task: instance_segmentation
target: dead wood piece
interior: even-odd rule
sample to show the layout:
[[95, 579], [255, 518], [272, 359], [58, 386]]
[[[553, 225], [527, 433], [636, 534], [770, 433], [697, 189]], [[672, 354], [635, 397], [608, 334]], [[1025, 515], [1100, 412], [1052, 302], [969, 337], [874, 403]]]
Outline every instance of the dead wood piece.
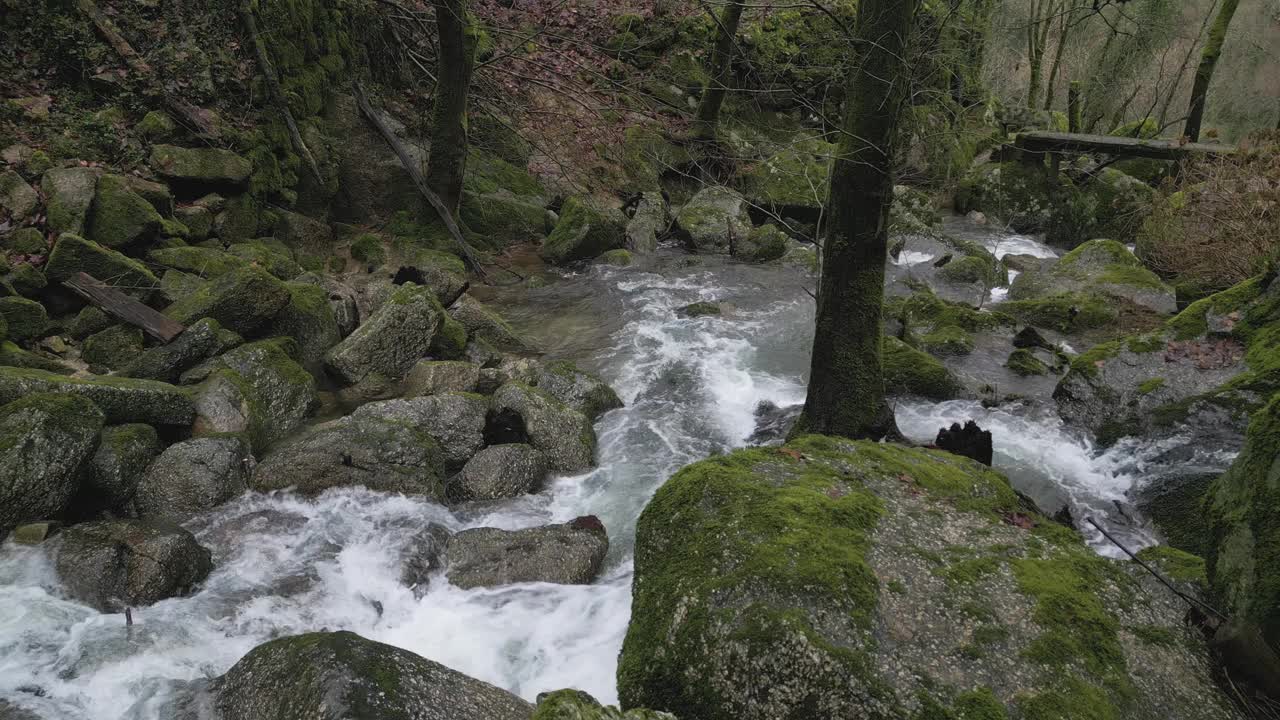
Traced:
[[149, 335], [165, 343], [169, 343], [187, 329], [183, 325], [116, 289], [83, 272], [63, 282], [63, 285], [116, 318], [140, 328]]

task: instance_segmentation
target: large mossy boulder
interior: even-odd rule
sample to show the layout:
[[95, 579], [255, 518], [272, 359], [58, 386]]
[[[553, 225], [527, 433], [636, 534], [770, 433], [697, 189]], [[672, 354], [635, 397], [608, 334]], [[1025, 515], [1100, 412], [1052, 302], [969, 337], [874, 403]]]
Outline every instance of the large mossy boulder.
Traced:
[[237, 269], [245, 267], [249, 263], [243, 259], [217, 248], [196, 246], [182, 246], [152, 249], [147, 255], [147, 260], [151, 263], [207, 279], [215, 278]]
[[0, 317], [5, 321], [7, 338], [16, 342], [25, 342], [41, 338], [49, 324], [47, 311], [40, 303], [23, 298], [12, 297], [0, 297]]
[[720, 253], [729, 253], [737, 242], [745, 240], [753, 228], [747, 212], [747, 204], [742, 194], [733, 189], [721, 186], [707, 186], [693, 196], [676, 214], [674, 230], [689, 249], [699, 252]]
[[1213, 438], [1214, 444], [1228, 450], [1240, 447], [1249, 415], [1263, 405], [1280, 387], [1280, 338], [1273, 330], [1280, 317], [1280, 284], [1261, 277], [1193, 303], [1154, 332], [1129, 336], [1112, 342], [1097, 345], [1073, 359], [1068, 373], [1053, 392], [1060, 413], [1067, 422], [1088, 429], [1106, 444], [1125, 436], [1164, 436], [1184, 424], [1203, 440]]
[[16, 171], [7, 169], [0, 172], [0, 210], [4, 210], [8, 216], [16, 220], [22, 220], [35, 211], [39, 204], [39, 195]]
[[963, 386], [943, 364], [927, 353], [913, 348], [897, 338], [886, 336], [883, 341], [883, 372], [884, 392], [889, 395], [915, 395], [937, 401], [955, 399], [963, 390]]
[[249, 443], [243, 436], [225, 435], [216, 437], [195, 438], [169, 446], [149, 466], [136, 487], [134, 506], [139, 518], [183, 522], [195, 514], [209, 510], [246, 491], [253, 464], [253, 455]]
[[978, 165], [963, 179], [955, 195], [956, 210], [962, 213], [977, 211], [1005, 222], [1017, 233], [1041, 232], [1049, 227], [1055, 207], [1055, 196], [1063, 191], [1062, 183], [1056, 178], [1051, 178], [1044, 165], [1018, 162]]
[[590, 695], [580, 690], [566, 689], [539, 694], [533, 720], [676, 720], [675, 716], [668, 713], [643, 709], [633, 709], [624, 712], [612, 707], [602, 705]]
[[460, 470], [485, 444], [485, 432], [488, 403], [486, 398], [476, 394], [451, 392], [406, 399], [396, 399], [366, 404], [351, 414], [358, 421], [373, 420], [403, 424], [433, 437], [440, 446], [445, 470], [452, 473]]
[[459, 502], [512, 498], [537, 491], [548, 473], [547, 463], [541, 452], [526, 444], [511, 443], [490, 446], [481, 450], [468, 460], [460, 472], [448, 481], [447, 496], [450, 502]]
[[500, 350], [515, 352], [527, 351], [529, 347], [503, 318], [479, 301], [464, 292], [448, 309], [449, 316], [459, 323], [465, 331], [465, 336], [473, 339], [477, 338]]
[[154, 206], [134, 190], [126, 178], [114, 175], [104, 175], [98, 179], [96, 194], [89, 213], [86, 231], [88, 237], [100, 245], [114, 249], [129, 247], [155, 238], [161, 231], [163, 219]]
[[175, 525], [157, 521], [129, 521], [92, 522], [76, 525], [62, 532], [54, 541], [55, 567], [63, 588], [71, 598], [105, 612], [118, 613], [127, 608], [135, 608], [153, 604], [161, 600], [186, 594], [207, 577], [213, 566], [210, 551], [199, 544], [191, 533]]
[[253, 169], [250, 161], [232, 152], [217, 148], [186, 148], [169, 145], [154, 145], [149, 160], [149, 165], [158, 174], [192, 190], [208, 191], [230, 186], [241, 186], [247, 181]]
[[567, 523], [515, 530], [487, 527], [462, 530], [451, 537], [446, 548], [447, 565], [446, 576], [450, 583], [462, 588], [491, 587], [524, 582], [542, 582], [564, 584], [590, 584], [599, 573], [608, 550], [608, 538], [604, 527], [595, 516], [584, 516]]
[[83, 272], [102, 282], [119, 289], [126, 294], [138, 298], [147, 298], [160, 284], [159, 279], [143, 264], [118, 252], [76, 235], [67, 233], [60, 235], [49, 257], [44, 270], [49, 283], [60, 283], [72, 278]]
[[[1219, 608], [1233, 619], [1234, 632], [1241, 634], [1260, 633], [1273, 654], [1280, 654], [1280, 491], [1275, 480], [1280, 474], [1280, 396], [1275, 396], [1252, 417], [1243, 450], [1230, 467], [1211, 487], [1204, 506], [1209, 516], [1210, 535], [1207, 539], [1207, 570], [1210, 586]], [[1242, 656], [1235, 662], [1247, 665], [1258, 661]], [[1276, 677], [1268, 680], [1274, 693]]]
[[556, 361], [543, 365], [539, 365], [536, 380], [537, 387], [569, 407], [582, 413], [593, 422], [601, 415], [610, 410], [623, 407], [622, 401], [611, 387], [597, 376], [581, 370], [570, 361]]
[[315, 379], [297, 363], [299, 352], [297, 344], [292, 338], [283, 337], [246, 344], [229, 351], [183, 374], [183, 382], [201, 382], [195, 393], [196, 419], [192, 430], [198, 435], [246, 432], [255, 449], [262, 450], [298, 431], [306, 418], [318, 404]]
[[335, 313], [331, 294], [322, 286], [305, 282], [286, 282], [285, 286], [290, 299], [272, 321], [269, 332], [273, 335], [291, 337], [297, 342], [300, 362], [308, 368], [318, 368], [323, 364], [326, 353], [340, 342], [343, 336]]
[[34, 369], [0, 367], [0, 404], [11, 402], [32, 393], [60, 393], [80, 396], [89, 400], [100, 409], [109, 424], [142, 423], [156, 425], [189, 426], [195, 418], [195, 411], [190, 395], [182, 389], [169, 384], [155, 381], [116, 377], [74, 378]]
[[832, 159], [836, 153], [836, 145], [817, 139], [798, 139], [772, 155], [747, 167], [738, 177], [744, 195], [751, 204], [766, 209], [775, 214], [813, 223], [820, 217], [827, 198]]
[[394, 646], [386, 645], [346, 631], [313, 633], [275, 639], [253, 649], [211, 685], [211, 703], [223, 720], [314, 720], [341, 717], [394, 720], [530, 720], [533, 711], [530, 704], [505, 691]]
[[1214, 680], [1203, 638], [1184, 624], [1185, 604], [1138, 567], [1100, 557], [1076, 534], [1027, 508], [1005, 478], [978, 463], [937, 451], [810, 436], [783, 447], [746, 450], [686, 467], [665, 483], [642, 513], [637, 526], [632, 618], [619, 660], [618, 681], [622, 706], [672, 711], [687, 719], [934, 718], [1123, 718], [1146, 720], [1239, 717]]
[[1012, 283], [1009, 290], [1009, 300], [1038, 300], [1069, 293], [1098, 296], [1109, 300], [1122, 302], [1159, 314], [1172, 314], [1176, 309], [1174, 291], [1149, 270], [1124, 246], [1114, 240], [1096, 239], [1082, 244], [1053, 263], [1043, 264], [1039, 270], [1022, 272]]
[[24, 396], [0, 407], [0, 535], [27, 521], [53, 519], [61, 516], [78, 487], [78, 473], [81, 467], [94, 453], [104, 421], [102, 413], [86, 399], [69, 395], [37, 394]]
[[149, 349], [120, 370], [119, 374], [126, 377], [157, 380], [169, 383], [177, 383], [183, 372], [193, 368], [209, 358], [238, 346], [242, 341], [238, 335], [223, 329], [217, 321], [211, 318], [205, 318], [192, 324], [170, 343]]
[[117, 512], [132, 513], [130, 505], [143, 474], [151, 463], [160, 453], [162, 448], [157, 431], [149, 425], [135, 424], [108, 426], [102, 431], [98, 446], [83, 473], [81, 489], [95, 502], [102, 507]]
[[489, 421], [486, 432], [492, 444], [515, 442], [527, 443], [544, 454], [552, 471], [562, 473], [582, 472], [594, 464], [596, 437], [590, 420], [582, 413], [566, 405], [544, 391], [515, 382], [507, 382], [492, 395]]
[[203, 318], [212, 318], [225, 328], [245, 337], [253, 337], [266, 328], [289, 301], [290, 295], [287, 286], [264, 269], [254, 266], [247, 266], [226, 273], [169, 306], [164, 314], [185, 325], [190, 325]]
[[49, 229], [56, 233], [83, 234], [96, 189], [100, 171], [93, 168], [73, 167], [50, 169], [42, 178], [41, 187], [47, 203], [46, 215]]
[[607, 251], [621, 248], [625, 245], [626, 218], [617, 210], [599, 207], [590, 199], [576, 196], [567, 199], [561, 209], [559, 219], [554, 229], [544, 242], [539, 254], [546, 262], [557, 265], [563, 265], [578, 261], [589, 260]]
[[349, 336], [328, 352], [325, 366], [337, 378], [352, 386], [373, 373], [392, 380], [402, 378], [418, 361], [428, 356], [437, 333], [444, 321], [445, 312], [431, 288], [408, 283], [397, 288], [379, 308]]
[[114, 370], [124, 367], [143, 353], [143, 335], [140, 329], [132, 326], [115, 325], [90, 336], [84, 340], [81, 351], [81, 358], [92, 367], [103, 367]]
[[293, 487], [302, 494], [315, 495], [330, 488], [362, 486], [375, 490], [443, 498], [444, 472], [443, 452], [433, 436], [402, 421], [382, 418], [375, 413], [365, 413], [358, 416], [352, 415], [311, 428], [301, 435], [275, 448], [263, 458], [254, 471], [250, 487], [263, 492]]

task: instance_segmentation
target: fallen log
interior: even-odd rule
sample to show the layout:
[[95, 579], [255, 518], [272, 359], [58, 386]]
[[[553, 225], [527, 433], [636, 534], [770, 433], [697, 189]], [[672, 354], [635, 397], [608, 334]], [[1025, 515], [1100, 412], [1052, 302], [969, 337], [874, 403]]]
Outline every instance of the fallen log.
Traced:
[[75, 276], [64, 281], [63, 285], [100, 308], [111, 316], [140, 328], [149, 335], [167, 344], [186, 330], [185, 326], [149, 307], [139, 301], [81, 271]]
[[355, 82], [353, 86], [355, 99], [362, 112], [386, 140], [398, 157], [419, 191], [435, 209], [455, 243], [460, 249], [467, 264], [487, 283], [488, 277], [475, 255], [474, 251], [465, 240], [452, 213], [437, 194], [428, 187], [420, 169], [392, 131], [376, 112], [360, 84]]

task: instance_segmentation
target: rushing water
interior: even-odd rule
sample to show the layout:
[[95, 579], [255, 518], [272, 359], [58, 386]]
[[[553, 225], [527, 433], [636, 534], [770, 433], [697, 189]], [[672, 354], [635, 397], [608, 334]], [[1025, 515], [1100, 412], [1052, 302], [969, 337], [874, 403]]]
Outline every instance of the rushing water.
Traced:
[[[453, 510], [422, 500], [345, 488], [308, 501], [288, 493], [247, 495], [188, 525], [214, 553], [216, 568], [198, 594], [137, 610], [130, 629], [121, 615], [105, 615], [63, 599], [42, 551], [8, 544], [0, 552], [0, 695], [51, 719], [155, 718], [177, 682], [219, 675], [256, 644], [279, 635], [319, 629], [348, 629], [413, 651], [531, 699], [539, 692], [573, 685], [614, 703], [616, 659], [629, 617], [632, 545], [636, 518], [653, 493], [679, 466], [744, 444], [754, 428], [754, 409], [764, 399], [785, 407], [802, 401], [814, 305], [803, 289], [810, 281], [797, 269], [740, 265], [712, 258], [695, 265], [678, 256], [662, 256], [649, 268], [595, 268], [545, 287], [488, 298], [550, 355], [574, 359], [608, 379], [627, 404], [599, 420], [599, 468], [587, 474], [556, 479], [540, 494], [496, 504]], [[1157, 448], [1124, 445], [1099, 454], [1088, 439], [1067, 431], [1050, 408], [1032, 405], [988, 410], [969, 400], [938, 403], [907, 401], [896, 408], [902, 430], [915, 440], [930, 441], [940, 426], [973, 417], [994, 433], [998, 464], [1021, 489], [1048, 507], [1069, 503], [1077, 510], [1109, 518]], [[605, 573], [593, 586], [529, 584], [463, 591], [437, 577], [420, 596], [399, 582], [401, 556], [413, 531], [435, 521], [454, 529], [479, 526], [520, 527], [563, 521], [588, 513], [601, 516], [613, 542]], [[724, 303], [724, 317], [680, 318], [676, 309], [699, 299]], [[986, 240], [996, 251], [1050, 253], [1028, 238]], [[1129, 525], [1129, 538], [1145, 541], [1140, 525]]]

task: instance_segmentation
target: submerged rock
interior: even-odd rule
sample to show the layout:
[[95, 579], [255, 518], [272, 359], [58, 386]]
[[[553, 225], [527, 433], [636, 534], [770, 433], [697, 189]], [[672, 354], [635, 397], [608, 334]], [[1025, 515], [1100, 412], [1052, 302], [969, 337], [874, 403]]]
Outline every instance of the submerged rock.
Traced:
[[1003, 477], [968, 459], [903, 446], [809, 436], [780, 449], [751, 449], [688, 466], [667, 481], [644, 510], [637, 526], [632, 618], [620, 657], [618, 676], [621, 706], [676, 711], [683, 717], [761, 719], [956, 717], [1065, 717], [1087, 707], [1093, 716], [1153, 720], [1239, 717], [1214, 681], [1204, 640], [1184, 625], [1185, 603], [1137, 567], [1099, 557], [1073, 532], [1028, 509]]
[[212, 569], [211, 553], [199, 544], [191, 533], [175, 525], [150, 521], [106, 521], [79, 524], [63, 531], [54, 541], [55, 566], [64, 589], [70, 597], [105, 612], [121, 612], [124, 608], [149, 605], [164, 599], [189, 593]]
[[182, 522], [195, 514], [209, 510], [239, 495], [247, 489], [254, 462], [252, 451], [247, 440], [243, 436], [228, 435], [219, 437], [197, 438], [178, 443], [166, 448], [147, 469], [137, 487], [133, 503], [139, 518]]
[[275, 639], [252, 650], [213, 683], [209, 691], [211, 703], [223, 720], [312, 720], [345, 717], [427, 720], [531, 720], [532, 706], [508, 692], [401, 649], [372, 641], [346, 631], [312, 633]]
[[414, 590], [417, 596], [424, 594], [432, 576], [445, 566], [445, 552], [452, 533], [445, 527], [437, 523], [429, 523], [426, 528], [416, 533], [410, 540], [403, 553], [401, 580], [404, 584]]
[[450, 539], [447, 549], [447, 577], [451, 583], [461, 588], [490, 587], [523, 582], [544, 582], [564, 584], [590, 584], [600, 572], [608, 547], [608, 538], [603, 526], [595, 516], [584, 516], [567, 523], [512, 531], [495, 528], [476, 528], [460, 531]]
[[62, 514], [77, 489], [79, 469], [94, 453], [103, 424], [103, 414], [86, 399], [69, 395], [31, 394], [0, 407], [0, 535], [25, 521], [51, 519]]

